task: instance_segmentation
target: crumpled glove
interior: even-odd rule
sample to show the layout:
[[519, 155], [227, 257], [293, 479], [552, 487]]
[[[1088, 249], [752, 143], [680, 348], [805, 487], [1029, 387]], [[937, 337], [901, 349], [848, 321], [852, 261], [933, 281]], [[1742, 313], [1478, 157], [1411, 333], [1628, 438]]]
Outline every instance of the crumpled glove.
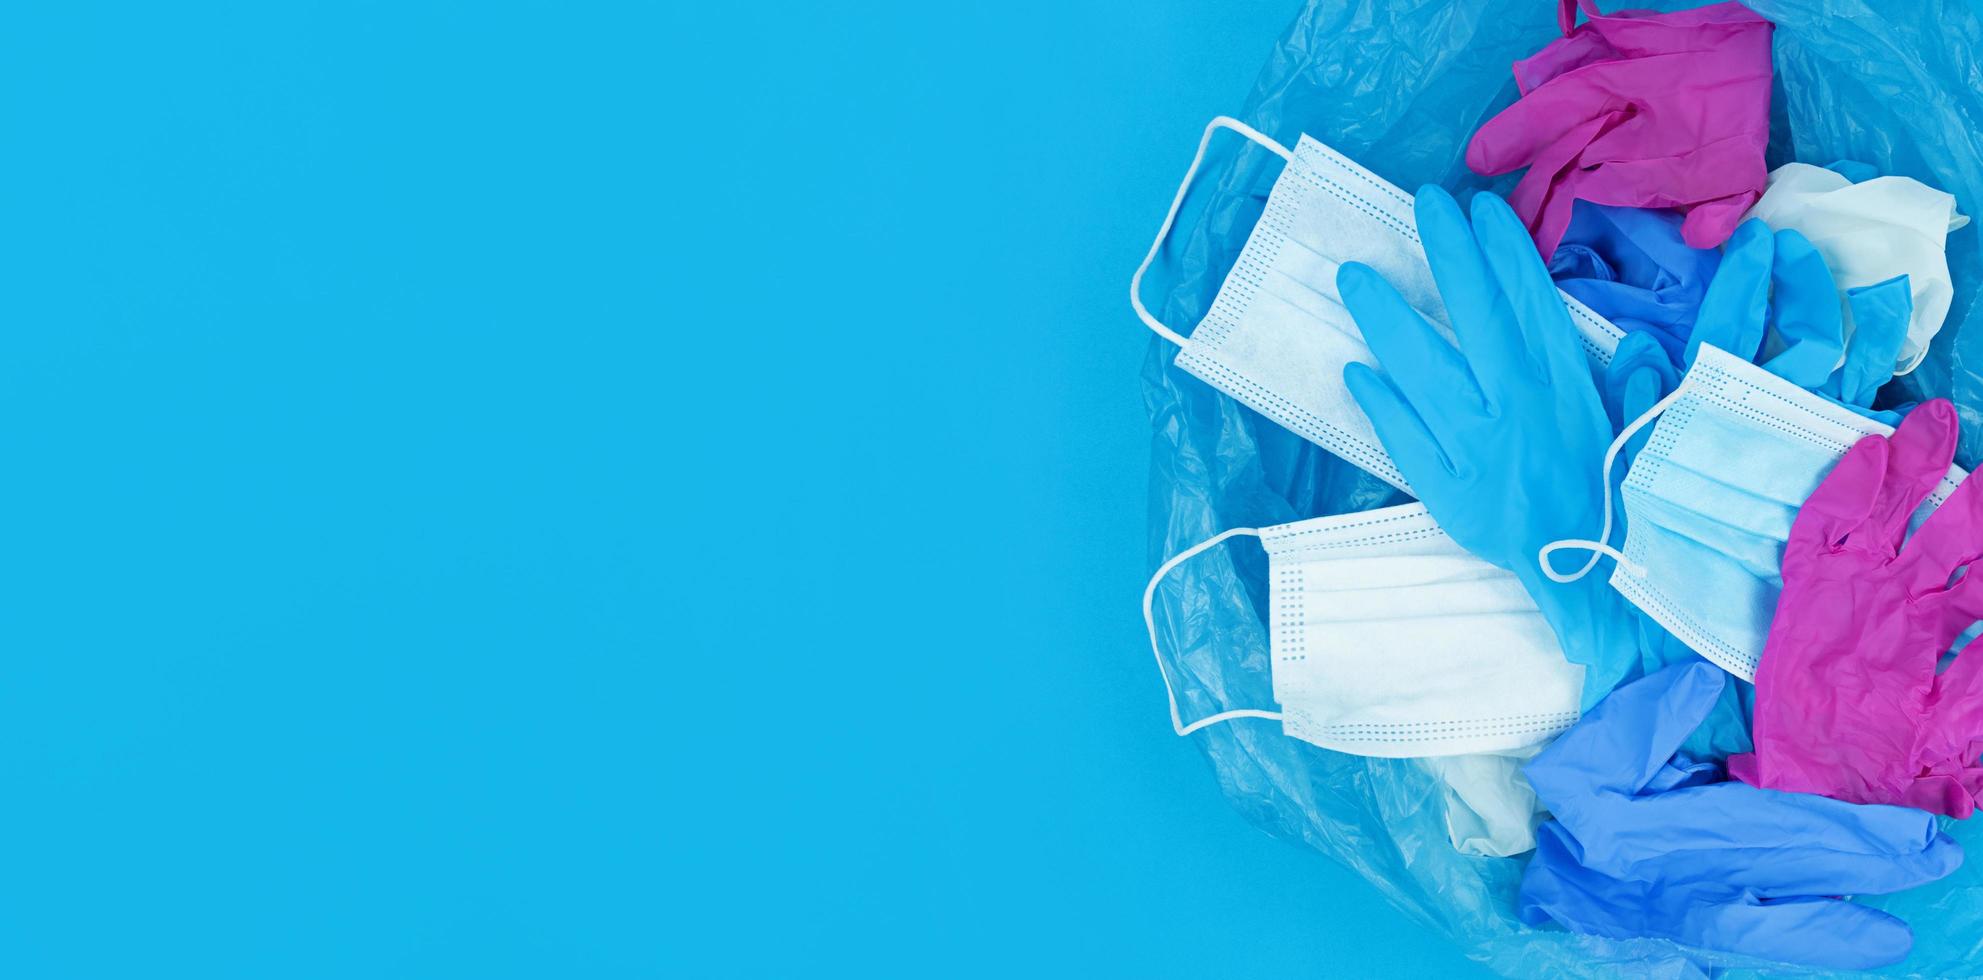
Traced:
[[1952, 404], [1937, 398], [1914, 408], [1892, 437], [1869, 436], [1857, 442], [1798, 511], [1782, 566], [1783, 589], [1756, 679], [1755, 752], [1730, 758], [1731, 773], [1746, 783], [1857, 802], [1901, 804], [1966, 819], [1983, 793], [1983, 768], [1976, 763], [1983, 737], [1983, 653], [1962, 653], [1938, 675], [1937, 664], [1959, 635], [1983, 616], [1983, 577], [1964, 574], [1969, 562], [1983, 556], [1983, 481], [1969, 478], [1908, 538], [1909, 519], [1948, 473], [1960, 432]]
[[1963, 851], [1926, 812], [1895, 807], [1854, 805], [1807, 794], [1775, 792], [1721, 779], [1716, 767], [1670, 762], [1671, 754], [1718, 699], [1727, 676], [1715, 666], [1699, 661], [1665, 669], [1620, 688], [1530, 763], [1526, 771], [1536, 792], [1557, 818], [1540, 828], [1537, 853], [1523, 873], [1519, 914], [1531, 925], [1553, 920], [1572, 930], [1615, 938], [1656, 937], [1703, 948], [1829, 969], [1869, 969], [1897, 962], [1911, 949], [1912, 935], [1906, 923], [1882, 911], [1827, 896], [1890, 893], [1941, 878], [1960, 866]]
[[1442, 528], [1471, 553], [1516, 575], [1553, 628], [1568, 660], [1585, 666], [1585, 708], [1640, 669], [1636, 615], [1623, 598], [1596, 578], [1568, 585], [1550, 582], [1532, 558], [1542, 545], [1598, 524], [1605, 490], [1597, 465], [1612, 434], [1588, 364], [1566, 310], [1518, 217], [1503, 200], [1486, 192], [1473, 197], [1471, 226], [1450, 194], [1429, 185], [1415, 197], [1415, 218], [1431, 271], [1458, 340], [1457, 349], [1372, 268], [1347, 262], [1338, 273], [1338, 291], [1385, 374], [1355, 362], [1345, 368], [1345, 384], [1371, 421], [1382, 444]]
[[[1559, 22], [1565, 36], [1514, 66], [1521, 99], [1482, 125], [1468, 145], [1466, 161], [1474, 172], [1490, 176], [1528, 167], [1509, 201], [1529, 225], [1542, 256], [1550, 259], [1571, 220], [1574, 200], [1637, 207], [1674, 207], [1686, 212], [1682, 231], [1687, 243], [1700, 249], [1720, 245], [1762, 193], [1767, 179], [1765, 157], [1772, 78], [1771, 23], [1734, 1], [1667, 13], [1632, 11], [1606, 16], [1589, 0], [1560, 0]], [[1579, 4], [1589, 20], [1572, 28]]]
[[1893, 363], [1907, 330], [1911, 302], [1905, 276], [1846, 292], [1857, 323], [1849, 341], [1834, 279], [1822, 256], [1802, 234], [1792, 229], [1771, 233], [1766, 223], [1754, 219], [1744, 222], [1731, 237], [1723, 261], [1705, 297], [1684, 355], [1688, 366], [1703, 342], [1754, 362], [1787, 381], [1889, 425], [1899, 422], [1900, 414], [1871, 409], [1875, 394], [1893, 376]]
[[[1905, 375], [1925, 359], [1930, 341], [1943, 326], [1954, 292], [1945, 248], [1948, 233], [1964, 226], [1969, 220], [1957, 212], [1954, 196], [1908, 177], [1875, 175], [1866, 165], [1842, 161], [1824, 168], [1790, 162], [1770, 172], [1765, 193], [1748, 214], [1777, 230], [1796, 229], [1822, 254], [1839, 286], [1850, 291], [1899, 279], [1908, 283], [1903, 299], [1907, 307], [1892, 373]], [[1854, 330], [1859, 313], [1854, 303], [1846, 316], [1848, 332]]]
[[1670, 210], [1602, 206], [1578, 201], [1566, 232], [1547, 265], [1558, 287], [1630, 335], [1646, 332], [1665, 350], [1670, 363], [1679, 364], [1699, 308], [1720, 261], [1719, 250], [1692, 248], [1682, 239], [1680, 215]]

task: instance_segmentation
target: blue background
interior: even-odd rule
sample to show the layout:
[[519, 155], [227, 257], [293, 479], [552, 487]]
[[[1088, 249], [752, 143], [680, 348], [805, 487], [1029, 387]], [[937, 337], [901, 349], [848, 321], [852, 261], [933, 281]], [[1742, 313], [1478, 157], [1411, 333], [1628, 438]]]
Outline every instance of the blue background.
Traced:
[[1170, 734], [1136, 606], [1143, 580], [1147, 431], [1136, 377], [1148, 340], [1124, 294], [1206, 118], [1234, 109], [1296, 5], [1281, 1], [960, 5], [400, 4], [33, 5], [14, 10], [0, 43], [0, 100], [10, 144], [0, 188], [6, 349], [0, 367], [8, 493], [0, 718], [8, 857], [0, 873], [0, 967], [12, 976], [616, 976], [771, 973], [1462, 974], [1478, 971], [1331, 862], [1258, 833], [1225, 804], [1196, 748]]

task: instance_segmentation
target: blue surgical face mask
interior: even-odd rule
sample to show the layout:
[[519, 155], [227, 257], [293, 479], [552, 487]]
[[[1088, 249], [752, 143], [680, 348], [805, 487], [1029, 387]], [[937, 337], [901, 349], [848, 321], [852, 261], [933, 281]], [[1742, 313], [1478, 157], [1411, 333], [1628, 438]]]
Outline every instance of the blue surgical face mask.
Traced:
[[[1131, 280], [1131, 304], [1147, 326], [1180, 347], [1175, 364], [1277, 423], [1401, 489], [1410, 490], [1342, 379], [1349, 362], [1376, 363], [1335, 288], [1340, 265], [1354, 260], [1373, 268], [1450, 340], [1443, 307], [1416, 230], [1413, 198], [1338, 152], [1304, 134], [1292, 151], [1237, 121], [1221, 116], [1210, 125], [1151, 249]], [[1141, 304], [1141, 278], [1161, 250], [1214, 133], [1221, 128], [1241, 134], [1287, 161], [1256, 225], [1202, 322], [1187, 336], [1162, 323]], [[1607, 362], [1622, 332], [1575, 300], [1564, 297], [1588, 354], [1599, 363]]]
[[[1740, 678], [1753, 681], [1781, 589], [1780, 563], [1797, 510], [1850, 447], [1866, 434], [1890, 434], [1892, 429], [1801, 388], [1745, 360], [1704, 344], [1679, 388], [1621, 431], [1604, 460], [1607, 479], [1620, 447], [1647, 424], [1657, 422], [1645, 447], [1634, 459], [1620, 493], [1627, 529], [1622, 551], [1602, 542], [1610, 533], [1609, 503], [1598, 541], [1558, 541], [1542, 549], [1542, 569], [1555, 581], [1573, 581], [1593, 568], [1597, 555], [1573, 574], [1558, 573], [1550, 563], [1551, 552], [1565, 548], [1601, 552], [1618, 560], [1609, 582], [1632, 603], [1693, 650]], [[1955, 467], [1916, 515], [1917, 523], [1952, 492], [1965, 473]]]

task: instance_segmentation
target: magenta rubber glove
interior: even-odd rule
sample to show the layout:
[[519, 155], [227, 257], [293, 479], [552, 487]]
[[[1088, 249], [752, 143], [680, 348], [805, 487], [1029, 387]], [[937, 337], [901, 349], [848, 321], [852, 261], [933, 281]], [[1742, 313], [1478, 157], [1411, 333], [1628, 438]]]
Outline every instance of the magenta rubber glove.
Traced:
[[1983, 724], [1983, 652], [1961, 654], [1938, 676], [1937, 663], [1959, 634], [1983, 616], [1983, 575], [1956, 574], [1983, 554], [1983, 480], [1969, 478], [1908, 538], [1909, 518], [1948, 473], [1958, 438], [1958, 418], [1950, 402], [1936, 398], [1912, 410], [1892, 437], [1869, 436], [1857, 442], [1797, 512], [1782, 565], [1783, 588], [1755, 682], [1754, 752], [1730, 757], [1730, 774], [1756, 787], [1818, 794], [1853, 803], [1906, 805], [1959, 818], [1970, 816], [1983, 785], [1983, 768], [1976, 765]]
[[[1597, 11], [1594, 0], [1560, 0], [1559, 20], [1566, 35], [1513, 67], [1522, 98], [1477, 130], [1467, 149], [1467, 166], [1485, 176], [1529, 168], [1508, 200], [1529, 228], [1545, 261], [1551, 258], [1571, 220], [1573, 202], [1682, 210], [1684, 242], [1697, 249], [1720, 246], [1760, 196], [1768, 180], [1765, 162], [1772, 69], [1770, 23], [1736, 2], [1665, 13], [1634, 11], [1606, 16]], [[1579, 3], [1589, 19], [1572, 29]]]

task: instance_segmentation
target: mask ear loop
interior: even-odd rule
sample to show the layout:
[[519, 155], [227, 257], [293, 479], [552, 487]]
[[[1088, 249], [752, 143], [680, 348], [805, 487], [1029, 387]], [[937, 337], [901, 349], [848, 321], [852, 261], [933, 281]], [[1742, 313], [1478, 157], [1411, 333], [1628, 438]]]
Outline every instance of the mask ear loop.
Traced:
[[[1610, 488], [1610, 474], [1619, 454], [1630, 439], [1669, 408], [1687, 390], [1687, 382], [1684, 378], [1679, 386], [1622, 429], [1608, 447], [1604, 458], [1601, 479], [1605, 489], [1600, 532], [1597, 540], [1563, 539], [1550, 542], [1540, 549], [1536, 560], [1543, 574], [1553, 582], [1564, 584], [1576, 582], [1593, 570], [1602, 557], [1609, 556], [1633, 576], [1642, 577], [1647, 573], [1644, 568], [1607, 543], [1613, 526], [1614, 505]], [[1554, 568], [1550, 558], [1554, 552], [1565, 549], [1590, 551], [1590, 556], [1582, 567], [1571, 573], [1561, 573]]]
[[1182, 563], [1235, 536], [1246, 535], [1258, 537], [1261, 533], [1255, 528], [1233, 528], [1189, 548], [1166, 561], [1157, 569], [1146, 588], [1143, 598], [1143, 613], [1152, 648], [1166, 691], [1173, 728], [1178, 736], [1184, 736], [1210, 725], [1238, 718], [1282, 719], [1282, 713], [1257, 709], [1239, 709], [1222, 712], [1186, 725], [1181, 719], [1173, 687], [1160, 647], [1154, 623], [1153, 602], [1157, 588], [1170, 571]]
[[1212, 137], [1218, 129], [1230, 129], [1280, 156], [1285, 161], [1293, 161], [1291, 151], [1243, 122], [1227, 116], [1217, 116], [1208, 124], [1194, 157], [1178, 189], [1173, 201], [1150, 249], [1133, 275], [1130, 285], [1130, 302], [1142, 322], [1156, 333], [1180, 347], [1186, 346], [1186, 338], [1160, 321], [1146, 309], [1140, 298], [1140, 286], [1142, 278], [1159, 253], [1175, 221], [1203, 159]]

